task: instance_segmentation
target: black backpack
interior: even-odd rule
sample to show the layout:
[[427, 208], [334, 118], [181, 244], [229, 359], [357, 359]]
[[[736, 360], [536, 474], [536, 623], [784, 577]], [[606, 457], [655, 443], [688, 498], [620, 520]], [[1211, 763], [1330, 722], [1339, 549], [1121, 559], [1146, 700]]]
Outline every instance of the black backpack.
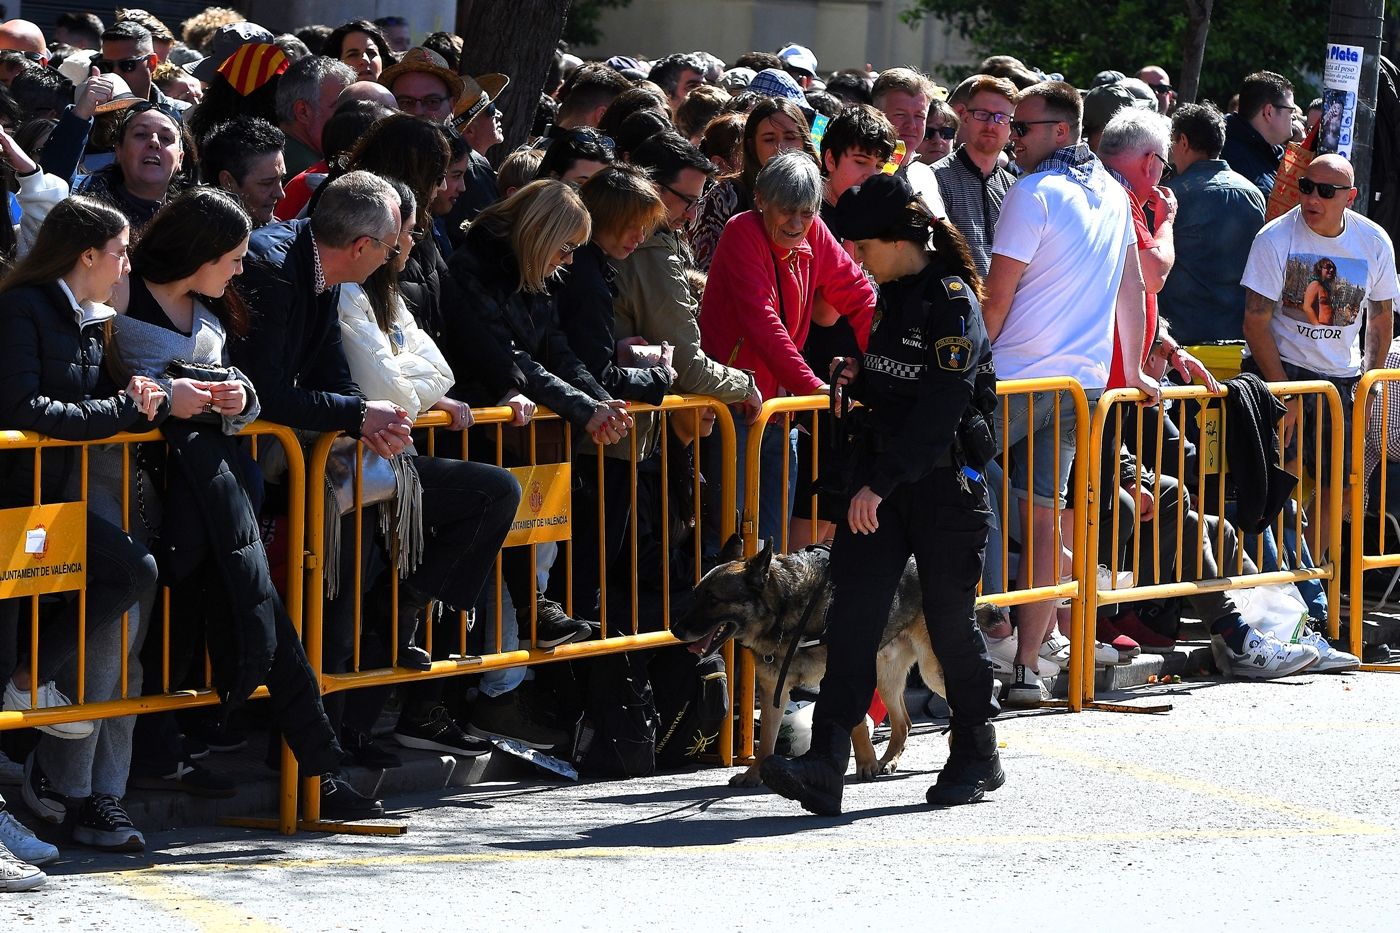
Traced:
[[721, 726], [729, 713], [727, 674], [723, 656], [717, 652], [701, 658], [681, 645], [659, 650], [650, 665], [659, 722], [656, 753], [658, 767], [679, 768], [694, 762], [703, 754], [714, 752]]
[[657, 714], [644, 652], [627, 652], [599, 657], [587, 663], [587, 681], [584, 693], [584, 717], [573, 757], [581, 773], [592, 777], [619, 778], [650, 776], [656, 771]]

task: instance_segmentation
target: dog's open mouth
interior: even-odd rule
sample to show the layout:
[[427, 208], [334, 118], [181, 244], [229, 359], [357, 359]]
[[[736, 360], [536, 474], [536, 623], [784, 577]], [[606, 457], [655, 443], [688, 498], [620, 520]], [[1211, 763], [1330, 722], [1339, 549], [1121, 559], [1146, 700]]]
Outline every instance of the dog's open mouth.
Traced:
[[723, 643], [732, 634], [736, 627], [730, 622], [723, 622], [706, 634], [687, 645], [687, 650], [701, 657], [707, 655], [713, 648]]

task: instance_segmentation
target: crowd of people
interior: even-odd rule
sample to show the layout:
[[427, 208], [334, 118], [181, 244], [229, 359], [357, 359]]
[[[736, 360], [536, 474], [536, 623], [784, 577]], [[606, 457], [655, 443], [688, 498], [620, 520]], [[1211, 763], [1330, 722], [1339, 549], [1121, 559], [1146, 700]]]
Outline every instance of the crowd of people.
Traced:
[[[501, 620], [472, 627], [478, 650], [546, 649], [600, 637], [609, 610], [660, 630], [663, 584], [634, 562], [669, 553], [677, 593], [695, 579], [695, 555], [675, 532], [701, 534], [705, 559], [720, 554], [719, 444], [698, 444], [714, 419], [633, 413], [628, 406], [692, 392], [732, 406], [742, 462], [749, 432], [759, 430], [760, 537], [797, 546], [831, 540], [872, 563], [835, 576], [843, 617], [895, 585], [881, 562], [967, 549], [977, 566], [941, 568], [950, 587], [929, 625], [958, 702], [952, 765], [929, 801], [968, 802], [1003, 781], [988, 721], [1001, 705], [1036, 705], [1069, 653], [1067, 612], [1053, 601], [997, 609], [996, 593], [1058, 583], [1069, 568], [1067, 491], [1076, 453], [1073, 418], [1055, 419], [1054, 392], [986, 407], [995, 457], [983, 461], [950, 437], [984, 380], [1071, 376], [1094, 402], [1107, 388], [1138, 388], [1157, 400], [1163, 379], [1217, 385], [1187, 345], [1243, 340], [1247, 376], [1230, 386], [1232, 503], [1223, 515], [1190, 494], [1204, 469], [1193, 432], [1155, 406], [1130, 411], [1146, 428], [1095, 454], [1120, 481], [1086, 561], [1109, 586], [1220, 576], [1221, 568], [1301, 568], [1329, 558], [1272, 531], [1296, 481], [1277, 464], [1300, 459], [1321, 485], [1338, 468], [1314, 449], [1315, 425], [1284, 414], [1263, 381], [1328, 379], [1349, 403], [1359, 375], [1390, 353], [1396, 269], [1389, 236], [1352, 209], [1356, 182], [1345, 158], [1319, 156], [1299, 180], [1300, 205], [1264, 223], [1284, 144], [1306, 132], [1290, 81], [1266, 70], [1247, 76], [1230, 108], [1179, 102], [1163, 67], [1100, 74], [1083, 90], [1007, 56], [990, 57], [951, 89], [912, 67], [828, 71], [800, 44], [723, 61], [705, 52], [586, 61], [560, 50], [542, 90], [475, 70], [449, 32], [414, 39], [400, 17], [277, 33], [213, 7], [173, 30], [144, 10], [63, 14], [48, 31], [20, 19], [0, 24], [0, 137], [11, 224], [0, 226], [0, 425], [80, 442], [158, 428], [127, 469], [120, 447], [59, 448], [0, 455], [4, 503], [86, 501], [89, 554], [82, 663], [74, 599], [45, 602], [43, 636], [31, 645], [17, 599], [0, 603], [0, 665], [6, 710], [108, 700], [200, 683], [206, 647], [221, 705], [216, 715], [159, 713], [56, 725], [1, 764], [49, 839], [129, 852], [145, 843], [122, 804], [128, 785], [228, 797], [236, 787], [203, 757], [248, 741], [238, 717], [254, 686], [267, 684], [272, 758], [284, 737], [304, 774], [321, 776], [321, 815], [336, 820], [383, 815], [343, 777], [347, 764], [393, 768], [400, 759], [373, 734], [391, 692], [378, 686], [322, 696], [276, 584], [277, 520], [289, 503], [286, 460], [238, 435], [254, 419], [346, 438], [332, 453], [388, 477], [378, 521], [358, 521], [344, 489], [330, 489], [323, 671], [430, 667], [454, 650], [455, 610]], [[396, 744], [473, 758], [500, 738], [567, 752], [583, 691], [572, 679], [517, 668], [399, 688]], [[508, 406], [519, 430], [545, 405], [574, 430], [507, 431], [500, 448], [507, 468], [546, 451], [603, 460], [573, 475], [571, 550], [502, 548], [522, 492], [508, 469], [428, 450], [414, 420], [437, 410], [460, 432], [481, 406]], [[1358, 665], [1316, 633], [1328, 610], [1316, 581], [1297, 585], [1313, 626], [1294, 642], [1256, 624], [1227, 592], [1193, 596], [1190, 607], [1209, 625], [1222, 674], [1259, 678]], [[755, 423], [765, 399], [833, 393], [833, 383], [866, 400], [875, 431], [858, 490], [812, 476], [813, 432]], [[1174, 646], [1180, 609], [1172, 599], [1110, 605], [1096, 621], [1095, 660], [1107, 666]], [[59, 852], [0, 804], [0, 891], [36, 887]], [[1182, 534], [1191, 566], [1130, 566], [1135, 534], [1175, 556]], [[874, 679], [847, 673], [836, 722], [859, 717]], [[530, 140], [503, 152], [502, 109], [532, 114]], [[857, 543], [897, 520], [919, 544]], [[959, 527], [937, 503], [968, 507], [992, 526]], [[1005, 566], [1002, 543], [1040, 541], [1033, 558]], [[825, 753], [844, 770], [843, 741], [830, 737]], [[972, 618], [977, 581], [989, 604]], [[997, 503], [1006, 470], [1014, 502]], [[1321, 496], [1306, 519], [1328, 521]]]

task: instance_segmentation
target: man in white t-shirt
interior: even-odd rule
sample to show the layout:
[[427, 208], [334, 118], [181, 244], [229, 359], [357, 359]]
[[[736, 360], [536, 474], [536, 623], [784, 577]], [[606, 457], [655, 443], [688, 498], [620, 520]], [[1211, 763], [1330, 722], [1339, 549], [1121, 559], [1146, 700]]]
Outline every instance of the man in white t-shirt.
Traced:
[[[1042, 82], [1020, 91], [1011, 123], [1016, 162], [1026, 174], [1006, 193], [996, 228], [983, 308], [999, 380], [1073, 376], [1095, 400], [1107, 384], [1116, 332], [1127, 347], [1143, 347], [1145, 295], [1128, 195], [1081, 139], [1082, 104], [1077, 90], [1062, 82]], [[1012, 397], [1007, 432], [1011, 484], [1027, 501], [1026, 527], [1033, 533], [1035, 570], [1023, 559], [1017, 582], [1024, 587], [1058, 583], [1060, 556], [1055, 546], [1055, 503], [1063, 503], [1076, 445], [1072, 407], [1063, 403], [1057, 425], [1053, 393], [1038, 393], [1030, 406], [1025, 395]], [[1008, 705], [1033, 705], [1046, 697], [1037, 673], [1040, 657], [1064, 660], [1068, 644], [1050, 636], [1056, 617], [1054, 600], [1021, 606], [1015, 659], [1005, 697]], [[1158, 394], [1158, 384], [1143, 373], [1139, 362], [1125, 366], [1127, 385]], [[1009, 648], [988, 631], [989, 648]], [[1004, 437], [999, 406], [995, 438]], [[1034, 462], [1028, 462], [1028, 434], [1033, 440]]]
[[[1380, 226], [1349, 209], [1357, 196], [1352, 166], [1340, 155], [1323, 155], [1314, 160], [1299, 181], [1300, 205], [1261, 228], [1253, 243], [1242, 280], [1246, 293], [1244, 332], [1248, 344], [1246, 368], [1270, 382], [1325, 379], [1335, 384], [1341, 396], [1344, 419], [1343, 474], [1350, 473], [1351, 403], [1363, 369], [1380, 368], [1392, 336], [1392, 302], [1400, 293], [1392, 241]], [[1319, 452], [1314, 449], [1318, 408], [1305, 400], [1302, 450], [1305, 465], [1325, 489], [1328, 463], [1319, 475]], [[1298, 410], [1291, 405], [1282, 427], [1283, 447], [1290, 449]], [[1327, 497], [1317, 496], [1310, 516], [1327, 528]], [[1324, 438], [1330, 438], [1332, 428], [1322, 407]], [[1364, 366], [1360, 336], [1364, 320], [1367, 333]]]

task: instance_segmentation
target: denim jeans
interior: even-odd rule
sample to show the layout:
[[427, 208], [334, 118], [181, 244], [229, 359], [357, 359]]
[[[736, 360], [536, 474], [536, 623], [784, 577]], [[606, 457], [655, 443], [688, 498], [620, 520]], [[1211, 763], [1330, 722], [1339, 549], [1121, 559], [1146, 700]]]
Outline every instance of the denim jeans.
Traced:
[[[783, 532], [788, 523], [795, 494], [798, 474], [795, 439], [783, 429], [781, 419], [773, 419], [765, 428], [760, 448], [760, 495], [758, 515], [758, 532], [760, 540], [772, 541], [776, 549], [781, 544]], [[726, 542], [719, 539], [721, 476], [721, 445], [714, 440], [702, 446], [703, 469], [707, 482], [706, 487], [704, 549], [707, 554], [717, 554]], [[741, 417], [735, 420], [736, 438], [736, 507], [742, 516], [746, 492], [746, 455], [750, 426]], [[782, 477], [785, 462], [788, 470], [788, 483], [784, 489]]]

